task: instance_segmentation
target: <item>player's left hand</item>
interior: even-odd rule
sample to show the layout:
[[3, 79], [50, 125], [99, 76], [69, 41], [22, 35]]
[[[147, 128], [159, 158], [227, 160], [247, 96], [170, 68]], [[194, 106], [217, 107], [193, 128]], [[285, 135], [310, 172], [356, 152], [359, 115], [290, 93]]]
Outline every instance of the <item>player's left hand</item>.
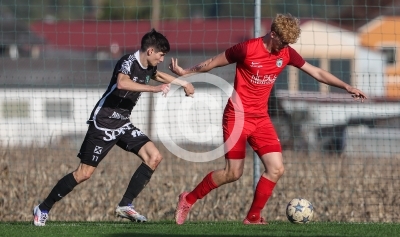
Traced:
[[181, 68], [178, 64], [178, 59], [171, 58], [171, 62], [169, 66], [169, 69], [174, 73], [179, 76], [183, 76], [185, 74], [185, 70]]
[[367, 99], [367, 97], [364, 92], [363, 92], [360, 90], [356, 88], [350, 87], [352, 88], [347, 89], [348, 93], [350, 93], [352, 97], [356, 100], [361, 100], [361, 102], [364, 102], [365, 99]]

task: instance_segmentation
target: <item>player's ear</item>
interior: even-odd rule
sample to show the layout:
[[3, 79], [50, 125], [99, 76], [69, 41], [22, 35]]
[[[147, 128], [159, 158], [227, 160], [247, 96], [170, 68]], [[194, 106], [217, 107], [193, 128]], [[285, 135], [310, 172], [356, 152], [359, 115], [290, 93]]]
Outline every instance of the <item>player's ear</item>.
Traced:
[[147, 49], [147, 55], [149, 56], [154, 52], [154, 48], [150, 47]]

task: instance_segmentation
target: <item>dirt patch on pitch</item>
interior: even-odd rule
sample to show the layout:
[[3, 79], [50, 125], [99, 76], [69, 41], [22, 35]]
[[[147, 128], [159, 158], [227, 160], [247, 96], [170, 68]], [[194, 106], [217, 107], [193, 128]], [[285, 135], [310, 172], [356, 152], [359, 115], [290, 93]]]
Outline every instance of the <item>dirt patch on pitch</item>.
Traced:
[[[399, 218], [400, 174], [400, 156], [381, 159], [364, 157], [351, 158], [322, 154], [309, 154], [298, 152], [284, 151], [285, 172], [262, 214], [269, 220], [285, 220], [285, 210], [287, 202], [296, 197], [306, 198], [315, 205], [315, 221], [382, 222], [399, 222]], [[32, 217], [32, 208], [44, 199], [59, 179], [76, 168], [79, 162], [75, 149], [56, 147], [49, 149], [31, 148], [17, 150], [2, 148], [0, 155], [0, 221], [30, 221]], [[77, 187], [66, 197], [54, 206], [50, 214], [50, 220], [98, 221], [117, 220], [114, 216], [114, 210], [140, 160], [134, 155], [125, 152], [115, 147], [99, 166], [92, 178]], [[137, 210], [147, 216], [149, 220], [172, 220], [178, 196], [182, 191], [189, 191], [211, 170], [224, 167], [224, 158], [205, 163], [195, 163], [186, 161], [173, 156], [162, 146], [158, 145], [164, 158], [149, 184], [134, 202]], [[249, 150], [243, 177], [238, 181], [213, 190], [208, 196], [196, 203], [189, 216], [188, 220], [243, 220], [252, 201], [253, 173], [252, 154]]]

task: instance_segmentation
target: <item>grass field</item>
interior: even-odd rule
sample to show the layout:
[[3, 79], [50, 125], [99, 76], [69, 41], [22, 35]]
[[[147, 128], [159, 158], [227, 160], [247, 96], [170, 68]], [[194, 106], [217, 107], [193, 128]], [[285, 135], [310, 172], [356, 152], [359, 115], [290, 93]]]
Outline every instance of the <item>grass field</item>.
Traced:
[[36, 227], [27, 222], [0, 222], [0, 236], [17, 236], [22, 237], [27, 236], [31, 237], [36, 236], [44, 237], [51, 236], [63, 237], [64, 236], [78, 236], [76, 237], [93, 236], [122, 237], [127, 236], [138, 236], [149, 237], [153, 236], [168, 237], [177, 236], [181, 237], [186, 236], [215, 236], [229, 236], [233, 237], [240, 236], [245, 236], [249, 237], [258, 236], [272, 236], [276, 237], [281, 236], [311, 236], [326, 237], [330, 236], [351, 237], [364, 237], [369, 236], [374, 237], [395, 236], [399, 236], [400, 230], [400, 224], [380, 223], [350, 223], [328, 222], [316, 222], [303, 225], [298, 225], [287, 222], [272, 222], [268, 225], [264, 226], [247, 226], [237, 222], [192, 222], [179, 226], [169, 221], [162, 222], [151, 222], [143, 224], [126, 222], [50, 222], [44, 227]]

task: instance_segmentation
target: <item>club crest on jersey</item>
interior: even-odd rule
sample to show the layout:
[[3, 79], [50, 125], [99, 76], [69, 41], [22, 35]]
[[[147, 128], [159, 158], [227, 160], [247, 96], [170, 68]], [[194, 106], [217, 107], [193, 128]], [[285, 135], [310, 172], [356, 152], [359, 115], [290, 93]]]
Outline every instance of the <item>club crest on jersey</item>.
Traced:
[[145, 81], [147, 85], [150, 79], [150, 76], [147, 75]]
[[280, 59], [277, 59], [276, 64], [277, 67], [282, 67], [283, 63], [283, 59], [282, 58], [278, 58]]

